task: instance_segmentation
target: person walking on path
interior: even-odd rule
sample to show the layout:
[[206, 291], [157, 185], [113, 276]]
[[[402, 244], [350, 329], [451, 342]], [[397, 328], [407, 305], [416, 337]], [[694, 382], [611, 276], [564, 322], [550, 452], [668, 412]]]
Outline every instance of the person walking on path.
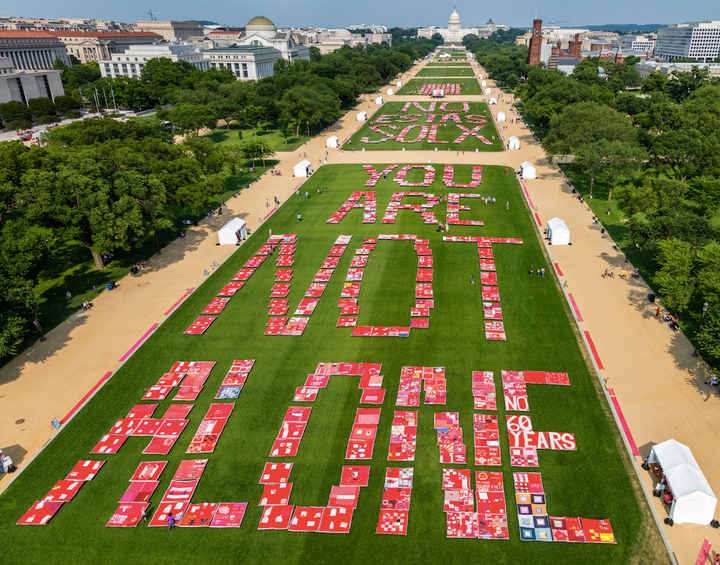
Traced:
[[265, 200], [266, 204], [266, 208], [269, 207], [268, 199]]
[[660, 318], [661, 307], [660, 309], [659, 305], [656, 310], [655, 316], [654, 317], [656, 320]]
[[615, 269], [613, 268], [612, 267], [610, 275], [612, 279], [613, 277], [614, 279], [614, 273]]

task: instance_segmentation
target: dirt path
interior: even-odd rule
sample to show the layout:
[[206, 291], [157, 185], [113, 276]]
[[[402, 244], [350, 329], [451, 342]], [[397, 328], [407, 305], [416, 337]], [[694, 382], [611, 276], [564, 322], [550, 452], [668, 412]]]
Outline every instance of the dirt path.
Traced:
[[[611, 248], [611, 241], [592, 221], [592, 214], [574, 198], [557, 167], [548, 165], [541, 148], [525, 126], [504, 122], [503, 136], [518, 135], [521, 149], [494, 153], [443, 151], [329, 151], [328, 163], [445, 163], [494, 164], [516, 168], [525, 160], [536, 164], [539, 179], [526, 181], [528, 193], [543, 223], [556, 216], [563, 218], [571, 231], [573, 246], [549, 248], [553, 261], [558, 263], [582, 318], [582, 329], [589, 331], [605, 368], [602, 375], [616, 396], [643, 458], [653, 444], [673, 438], [689, 446], [715, 492], [720, 492], [720, 451], [708, 447], [717, 445], [720, 426], [720, 406], [716, 392], [702, 384], [708, 370], [702, 360], [691, 356], [693, 347], [682, 334], [676, 334], [650, 317], [652, 308], [647, 301], [648, 287], [640, 280], [620, 278], [624, 256]], [[100, 294], [91, 313], [80, 312], [48, 334], [46, 342], [36, 344], [0, 371], [0, 446], [22, 466], [52, 437], [51, 419], [62, 419], [105, 374], [117, 368], [120, 358], [187, 292], [204, 281], [203, 271], [228, 258], [237, 247], [216, 245], [216, 230], [233, 216], [242, 217], [254, 231], [273, 206], [266, 207], [265, 200], [287, 199], [301, 180], [292, 177], [292, 169], [303, 153], [315, 168], [326, 153], [326, 138], [336, 134], [342, 141], [358, 128], [357, 111], [375, 112], [374, 96], [362, 102], [338, 122], [295, 152], [278, 153], [280, 176], [267, 175], [227, 203], [224, 215], [210, 217], [148, 261], [148, 269], [140, 276], [123, 278], [115, 291]], [[680, 563], [693, 563], [704, 538], [720, 549], [720, 532], [711, 528], [687, 525], [664, 527]], [[491, 108], [512, 117], [508, 96]], [[429, 99], [421, 96], [388, 96], [384, 88], [384, 101]], [[602, 279], [599, 274], [615, 266], [615, 279]], [[398, 79], [405, 82], [425, 64], [421, 64]], [[484, 96], [461, 96], [448, 99], [483, 100]], [[667, 512], [653, 499], [661, 518]], [[0, 488], [7, 483], [8, 476], [0, 478]], [[645, 483], [653, 487], [648, 474]], [[497, 93], [494, 83], [487, 83]]]

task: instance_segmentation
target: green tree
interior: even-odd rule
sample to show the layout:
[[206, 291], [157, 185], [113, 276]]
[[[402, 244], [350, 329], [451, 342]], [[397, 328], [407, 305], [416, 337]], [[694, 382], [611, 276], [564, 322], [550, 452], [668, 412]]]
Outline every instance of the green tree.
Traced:
[[145, 241], [153, 232], [153, 226], [148, 224], [144, 208], [148, 203], [165, 204], [167, 197], [165, 187], [159, 180], [145, 176], [135, 170], [113, 169], [113, 164], [106, 161], [96, 147], [54, 154], [45, 161], [43, 168], [30, 171], [24, 176], [22, 190], [23, 210], [28, 220], [56, 230], [66, 238], [79, 240], [88, 248], [98, 269], [104, 269], [102, 254], [119, 249], [128, 249]]
[[697, 262], [698, 266], [697, 279], [697, 286], [703, 298], [715, 309], [720, 305], [720, 243], [714, 241], [697, 250]]
[[694, 201], [698, 203], [704, 212], [704, 216], [713, 215], [720, 209], [720, 179], [707, 176], [701, 176], [693, 180], [690, 185], [690, 193]]
[[694, 292], [696, 279], [693, 275], [696, 255], [695, 251], [689, 242], [673, 238], [664, 240], [658, 242], [659, 252], [655, 259], [661, 267], [656, 276], [664, 302], [668, 308], [680, 312], [686, 309]]
[[67, 95], [63, 95], [55, 97], [54, 102], [56, 108], [59, 113], [65, 114], [66, 112], [78, 109], [82, 107], [80, 101], [73, 96]]
[[216, 129], [218, 119], [215, 113], [209, 108], [201, 105], [187, 104], [183, 104], [169, 110], [161, 115], [172, 124], [174, 128], [185, 134], [192, 134], [196, 135], [201, 128]]
[[667, 81], [667, 75], [659, 71], [652, 71], [645, 80], [641, 88], [641, 92], [645, 93], [660, 92], [664, 92]]
[[244, 142], [241, 147], [241, 153], [243, 158], [252, 161], [254, 168], [255, 160], [263, 160], [263, 168], [265, 168], [265, 159], [276, 156], [276, 154], [271, 144], [261, 138], [253, 138]]
[[552, 118], [550, 125], [550, 132], [543, 140], [543, 147], [550, 160], [555, 155], [561, 155], [574, 154], [584, 145], [600, 142], [620, 141], [634, 144], [637, 137], [637, 131], [628, 117], [611, 109], [591, 101], [584, 101], [563, 107], [558, 115]]
[[51, 99], [44, 97], [37, 97], [39, 98], [29, 99], [28, 104], [29, 108], [33, 116], [42, 116], [53, 115], [56, 113], [56, 109], [55, 105]]
[[282, 99], [279, 103], [280, 107], [285, 114], [296, 123], [296, 137], [299, 137], [299, 129], [302, 122], [316, 124], [323, 119], [329, 122], [334, 121], [339, 116], [339, 102], [336, 94], [334, 98], [328, 93], [321, 93], [313, 89], [305, 87], [294, 87], [285, 92]]
[[191, 64], [185, 61], [180, 61], [174, 62], [167, 58], [155, 58], [148, 61], [143, 68], [141, 75], [142, 82], [146, 84], [147, 91], [151, 99], [160, 103], [167, 103], [171, 94], [178, 86], [182, 85], [184, 81], [195, 69]]
[[311, 61], [316, 62], [320, 62], [322, 58], [321, 53], [319, 48], [313, 45], [309, 46], [310, 57]]
[[720, 314], [716, 308], [708, 311], [702, 326], [697, 335], [698, 348], [706, 355], [716, 361], [720, 359]]
[[17, 101], [10, 101], [0, 105], [0, 115], [3, 121], [7, 124], [11, 122], [20, 120], [29, 121], [33, 118], [29, 108], [21, 102]]

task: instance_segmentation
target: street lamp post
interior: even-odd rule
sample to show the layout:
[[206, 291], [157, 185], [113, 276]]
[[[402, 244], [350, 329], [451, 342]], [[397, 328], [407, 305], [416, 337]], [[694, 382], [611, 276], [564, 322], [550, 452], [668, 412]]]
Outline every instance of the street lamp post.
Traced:
[[309, 120], [306, 120], [307, 132], [307, 136], [309, 139]]

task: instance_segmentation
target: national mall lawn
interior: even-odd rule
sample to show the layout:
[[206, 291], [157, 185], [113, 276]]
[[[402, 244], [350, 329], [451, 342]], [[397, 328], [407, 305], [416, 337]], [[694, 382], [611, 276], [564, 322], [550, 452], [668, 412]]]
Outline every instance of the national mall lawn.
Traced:
[[[368, 120], [351, 138], [351, 144], [343, 146], [344, 150], [365, 151], [391, 150], [428, 150], [433, 151], [437, 148], [438, 156], [433, 160], [441, 159], [440, 152], [445, 151], [503, 151], [503, 144], [492, 118], [488, 105], [481, 102], [470, 102], [470, 112], [464, 113], [462, 102], [455, 102], [456, 96], [451, 99], [437, 99], [436, 109], [431, 112], [426, 112], [413, 105], [405, 112], [401, 111], [407, 102], [391, 102], [385, 104], [371, 116]], [[406, 127], [412, 125], [420, 125], [428, 127], [433, 124], [438, 124], [436, 143], [431, 142], [428, 134], [423, 140], [415, 142], [421, 132], [421, 128], [415, 128], [409, 132], [403, 143], [392, 139], [378, 143], [364, 143], [360, 140], [365, 137], [372, 141], [383, 139], [385, 135], [369, 128], [374, 125], [380, 127], [381, 131], [397, 135]], [[441, 116], [456, 112], [464, 127], [471, 130], [481, 124], [468, 121], [465, 116], [479, 116], [487, 121], [477, 134], [491, 142], [490, 146], [471, 134], [460, 143], [452, 143], [465, 133], [450, 120], [440, 124]], [[426, 114], [437, 114], [432, 123], [428, 124]], [[429, 100], [417, 103], [424, 109], [429, 109]], [[391, 116], [381, 123], [375, 123], [382, 115]], [[415, 116], [417, 122], [407, 122], [406, 116]], [[448, 102], [446, 110], [440, 111], [442, 102]], [[400, 129], [391, 129], [388, 125], [396, 126]]]
[[473, 68], [453, 67], [448, 68], [429, 68], [421, 69], [415, 76], [419, 78], [428, 77], [471, 77], [475, 76]]
[[461, 95], [482, 95], [482, 90], [477, 79], [473, 78], [428, 78], [419, 79], [412, 79], [402, 86], [402, 88], [395, 94], [402, 95], [410, 95], [417, 94], [423, 84], [447, 84], [449, 83], [462, 85]]
[[[12, 564], [144, 563], [347, 564], [396, 564], [441, 563], [624, 564], [644, 559], [648, 511], [615, 427], [595, 376], [588, 371], [565, 301], [545, 257], [515, 178], [502, 167], [484, 167], [478, 189], [448, 188], [442, 183], [443, 165], [435, 165], [436, 179], [429, 188], [401, 188], [389, 177], [370, 189], [362, 165], [324, 165], [221, 266], [153, 334], [0, 497], [0, 546]], [[294, 394], [320, 362], [381, 362], [385, 397], [372, 460], [353, 463], [371, 465], [369, 486], [362, 488], [349, 535], [259, 531], [261, 486], [258, 482], [268, 461], [293, 462], [290, 505], [327, 506], [331, 486], [339, 484], [349, 436], [361, 396], [357, 377], [334, 376], [312, 404], [312, 411], [296, 458], [268, 457], [283, 418]], [[351, 328], [336, 328], [340, 292], [355, 249], [380, 234], [413, 234], [429, 240], [434, 260], [434, 301], [428, 329], [412, 329], [409, 338], [351, 337]], [[459, 412], [469, 461], [460, 468], [503, 472], [510, 539], [506, 541], [447, 540], [441, 472], [432, 414], [446, 411]], [[193, 502], [249, 502], [241, 528], [181, 528], [169, 533], [165, 527], [105, 528], [140, 461], [170, 461], [150, 502], [152, 517], [181, 459], [208, 458], [209, 462], [193, 498]], [[260, 266], [203, 336], [182, 333], [269, 236], [273, 234], [298, 234], [289, 306], [293, 313], [339, 234], [353, 237], [302, 336], [264, 336], [277, 253]], [[115, 455], [90, 455], [90, 451], [118, 419], [123, 418], [157, 380], [179, 360], [218, 362], [189, 414], [190, 423], [168, 456], [141, 455], [149, 437], [131, 437]], [[380, 241], [369, 257], [358, 300], [358, 325], [410, 325], [418, 260], [412, 242]], [[540, 370], [569, 373], [571, 387], [529, 385], [530, 416], [536, 430], [575, 433], [577, 451], [539, 451], [539, 469], [510, 468], [500, 371]], [[541, 471], [550, 515], [610, 519], [618, 545], [523, 542], [519, 537], [512, 472]], [[388, 444], [402, 366], [445, 366], [447, 381], [447, 405], [396, 409], [419, 411], [416, 461], [388, 464]], [[424, 191], [428, 193], [475, 192], [496, 198], [497, 205], [485, 205], [478, 199], [461, 199], [461, 219], [484, 220], [484, 227], [453, 226], [448, 235], [423, 222], [420, 214], [401, 209], [394, 224], [380, 223], [393, 191]], [[234, 359], [257, 360], [214, 453], [201, 455], [184, 453]], [[495, 371], [503, 467], [476, 467], [473, 463], [473, 422], [472, 371]], [[522, 238], [522, 245], [493, 245], [507, 342], [485, 341], [477, 245], [442, 241], [443, 235]], [[97, 476], [44, 527], [16, 526], [15, 522], [81, 459], [107, 460]], [[407, 536], [376, 535], [386, 467], [414, 467], [414, 483]], [[377, 223], [362, 224], [362, 209], [354, 209], [338, 224], [325, 223], [356, 190], [377, 193]], [[470, 182], [471, 165], [455, 166], [455, 182]], [[546, 269], [546, 278], [527, 275], [530, 265]], [[174, 392], [154, 411], [158, 418], [172, 403]], [[419, 168], [408, 173], [407, 182], [420, 182], [423, 172]], [[445, 203], [430, 210], [445, 223]], [[406, 197], [402, 203], [423, 203], [421, 197]]]

